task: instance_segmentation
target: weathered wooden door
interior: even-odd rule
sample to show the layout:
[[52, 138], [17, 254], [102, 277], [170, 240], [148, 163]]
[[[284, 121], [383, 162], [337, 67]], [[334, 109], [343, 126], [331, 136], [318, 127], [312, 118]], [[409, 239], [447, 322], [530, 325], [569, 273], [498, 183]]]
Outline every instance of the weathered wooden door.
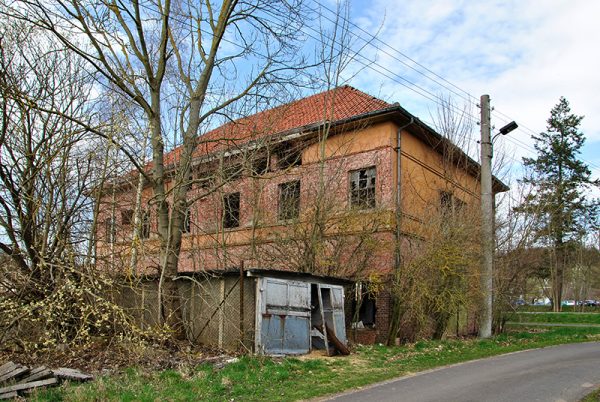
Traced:
[[264, 277], [257, 280], [257, 321], [256, 348], [257, 352], [271, 355], [284, 354], [302, 354], [310, 352], [310, 283], [298, 281]]

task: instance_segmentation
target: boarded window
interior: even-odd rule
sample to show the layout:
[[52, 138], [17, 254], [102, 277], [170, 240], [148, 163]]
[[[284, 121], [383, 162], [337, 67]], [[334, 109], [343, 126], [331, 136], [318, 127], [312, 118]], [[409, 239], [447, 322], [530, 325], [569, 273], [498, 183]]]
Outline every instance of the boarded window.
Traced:
[[357, 170], [350, 172], [350, 204], [351, 208], [362, 209], [367, 209], [374, 208], [376, 204], [375, 199], [376, 169], [375, 166], [363, 169]]
[[106, 239], [107, 243], [115, 243], [116, 239], [116, 220], [113, 218], [108, 218], [105, 222], [105, 227]]
[[223, 228], [232, 228], [239, 227], [240, 221], [240, 192], [235, 193], [227, 194], [223, 197]]
[[142, 214], [141, 236], [142, 239], [146, 239], [150, 237], [150, 225], [151, 227], [150, 212], [145, 210]]
[[279, 198], [278, 219], [283, 221], [288, 220], [296, 219], [299, 217], [300, 203], [300, 181], [297, 180], [279, 184]]
[[127, 226], [131, 225], [133, 223], [133, 219], [134, 211], [132, 210], [125, 210], [121, 211], [121, 217], [122, 225]]

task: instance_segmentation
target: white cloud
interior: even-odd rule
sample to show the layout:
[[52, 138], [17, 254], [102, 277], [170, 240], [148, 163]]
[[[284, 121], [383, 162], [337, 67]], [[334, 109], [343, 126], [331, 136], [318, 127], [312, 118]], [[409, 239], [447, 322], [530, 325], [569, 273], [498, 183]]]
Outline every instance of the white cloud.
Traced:
[[[600, 117], [597, 92], [600, 87], [600, 54], [597, 50], [600, 27], [597, 20], [600, 15], [600, 2], [581, 0], [509, 1], [475, 2], [440, 0], [424, 2], [417, 0], [377, 0], [364, 7], [359, 3], [352, 3], [356, 23], [373, 33], [386, 15], [380, 39], [478, 98], [483, 93], [489, 94], [496, 110], [505, 114], [525, 128], [512, 134], [519, 137], [514, 139], [531, 145], [530, 133], [544, 131], [550, 110], [562, 95], [569, 100], [574, 113], [585, 116], [581, 127], [587, 138], [584, 158], [593, 164], [594, 173], [598, 173], [600, 165]], [[352, 83], [362, 89], [395, 101], [400, 101], [407, 109], [425, 120], [435, 108], [435, 103], [380, 75], [367, 72], [357, 77]], [[378, 63], [435, 94], [449, 91], [417, 74], [389, 55], [378, 52]], [[515, 148], [513, 158], [518, 159], [528, 152], [521, 147]], [[495, 114], [494, 124], [499, 127], [504, 124], [499, 115]]]

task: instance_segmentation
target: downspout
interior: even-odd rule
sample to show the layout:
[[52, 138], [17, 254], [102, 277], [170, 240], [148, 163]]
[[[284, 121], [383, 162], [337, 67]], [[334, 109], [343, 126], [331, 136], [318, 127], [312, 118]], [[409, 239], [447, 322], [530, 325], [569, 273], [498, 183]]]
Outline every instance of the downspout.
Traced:
[[399, 271], [401, 260], [400, 250], [401, 232], [401, 220], [402, 216], [401, 199], [401, 132], [414, 123], [414, 119], [412, 116], [409, 122], [397, 129], [396, 138], [396, 145], [395, 149], [396, 153], [396, 183], [395, 206], [395, 239], [396, 243], [395, 248], [395, 271]]
[[[398, 128], [396, 134], [396, 147], [394, 148], [396, 152], [396, 180], [395, 203], [395, 220], [394, 233], [395, 237], [394, 254], [394, 275], [393, 284], [397, 284], [400, 280], [401, 260], [401, 220], [402, 216], [401, 199], [401, 134], [403, 130], [411, 125], [415, 122], [414, 117], [411, 116], [410, 121], [406, 124]], [[400, 300], [396, 290], [392, 289], [392, 295], [391, 293], [392, 302], [391, 315], [389, 323], [387, 344], [391, 345], [395, 344], [396, 339], [400, 323]]]

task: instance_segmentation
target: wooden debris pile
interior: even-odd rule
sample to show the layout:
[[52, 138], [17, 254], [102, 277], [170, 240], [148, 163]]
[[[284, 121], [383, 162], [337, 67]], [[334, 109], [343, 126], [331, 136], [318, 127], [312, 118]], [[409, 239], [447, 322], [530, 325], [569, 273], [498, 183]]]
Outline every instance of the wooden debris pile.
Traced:
[[67, 368], [49, 369], [44, 366], [32, 368], [11, 362], [0, 365], [0, 399], [10, 399], [25, 395], [41, 387], [55, 386], [65, 380], [82, 382], [92, 380], [93, 376], [81, 372], [77, 370]]

